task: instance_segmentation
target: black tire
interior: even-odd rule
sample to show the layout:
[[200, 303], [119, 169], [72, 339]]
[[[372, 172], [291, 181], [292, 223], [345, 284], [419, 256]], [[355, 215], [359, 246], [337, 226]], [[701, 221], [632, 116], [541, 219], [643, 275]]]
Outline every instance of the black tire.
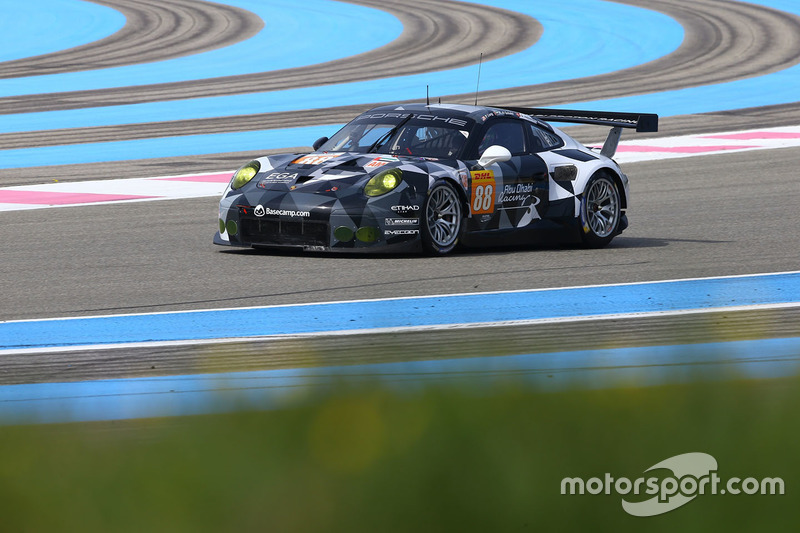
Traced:
[[423, 210], [422, 231], [421, 237], [424, 251], [432, 255], [443, 255], [449, 253], [457, 246], [463, 226], [463, 204], [457, 190], [445, 180], [437, 183], [429, 190]]
[[620, 224], [622, 219], [621, 200], [619, 189], [614, 179], [606, 173], [597, 173], [587, 183], [581, 202], [581, 209], [580, 216], [581, 226], [580, 233], [583, 244], [589, 248], [600, 248], [608, 245], [620, 231]]

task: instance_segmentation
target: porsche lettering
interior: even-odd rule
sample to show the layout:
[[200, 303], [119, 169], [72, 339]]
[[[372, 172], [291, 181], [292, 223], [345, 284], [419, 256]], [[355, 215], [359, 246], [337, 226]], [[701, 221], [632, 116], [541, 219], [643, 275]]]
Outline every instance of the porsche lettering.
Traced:
[[432, 115], [418, 115], [415, 117], [419, 120], [432, 121], [440, 121], [443, 123], [452, 124], [456, 126], [465, 126], [469, 123], [465, 120], [448, 117], [443, 117]]

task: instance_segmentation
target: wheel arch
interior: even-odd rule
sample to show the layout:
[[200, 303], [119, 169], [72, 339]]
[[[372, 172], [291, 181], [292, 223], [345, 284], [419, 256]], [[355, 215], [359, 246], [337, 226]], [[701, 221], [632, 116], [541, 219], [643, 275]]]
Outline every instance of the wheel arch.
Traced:
[[[470, 210], [463, 185], [460, 181], [444, 176], [430, 176], [431, 180], [426, 195], [421, 215], [421, 238], [424, 251], [431, 255], [443, 255], [448, 253], [458, 246], [465, 228], [465, 222]], [[454, 236], [453, 240], [448, 239], [447, 245], [443, 242], [437, 242], [431, 231], [431, 222], [428, 217], [428, 206], [434, 191], [442, 188], [449, 189], [456, 197], [457, 201], [451, 205], [458, 206], [459, 213], [457, 227], [449, 234]]]
[[593, 176], [597, 174], [604, 173], [610, 176], [614, 181], [620, 194], [621, 206], [622, 209], [627, 209], [628, 205], [628, 195], [627, 188], [625, 185], [619, 172], [611, 167], [601, 167], [595, 171], [592, 175]]
[[586, 188], [591, 179], [595, 176], [600, 175], [605, 175], [609, 177], [613, 180], [619, 191], [622, 209], [627, 209], [628, 205], [628, 188], [623, 179], [620, 171], [611, 166], [605, 165], [599, 165], [589, 169], [586, 169], [582, 179], [578, 181], [579, 185], [576, 190], [581, 196], [586, 192]]
[[428, 187], [427, 191], [425, 192], [426, 198], [437, 184], [443, 182], [447, 182], [452, 185], [459, 197], [466, 217], [468, 217], [470, 213], [470, 201], [468, 193], [463, 184], [453, 176], [447, 175], [445, 176], [430, 176], [431, 180]]

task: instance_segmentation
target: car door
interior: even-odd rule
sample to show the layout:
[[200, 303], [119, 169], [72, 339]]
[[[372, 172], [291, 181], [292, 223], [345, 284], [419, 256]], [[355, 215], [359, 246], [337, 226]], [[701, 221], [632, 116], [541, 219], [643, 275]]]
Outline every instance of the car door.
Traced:
[[470, 203], [470, 212], [473, 222], [469, 225], [474, 229], [506, 229], [524, 227], [541, 218], [548, 203], [548, 184], [547, 165], [536, 153], [535, 143], [527, 130], [528, 124], [524, 120], [508, 117], [502, 117], [487, 121], [477, 144], [477, 153], [479, 157], [489, 146], [498, 145], [507, 148], [512, 154], [510, 160], [493, 164], [484, 169], [472, 170], [471, 175], [472, 181]]

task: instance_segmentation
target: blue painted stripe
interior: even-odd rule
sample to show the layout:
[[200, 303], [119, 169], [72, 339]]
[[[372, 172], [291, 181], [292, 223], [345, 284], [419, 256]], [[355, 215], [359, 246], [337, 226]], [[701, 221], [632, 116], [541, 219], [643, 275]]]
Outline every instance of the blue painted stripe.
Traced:
[[[473, 67], [448, 72], [443, 81], [459, 87], [429, 83], [435, 78], [417, 79], [409, 84], [410, 77], [332, 86], [178, 102], [143, 104], [95, 109], [12, 115], [6, 115], [0, 125], [0, 132], [27, 131], [41, 129], [78, 127], [158, 120], [195, 118], [288, 110], [307, 106], [306, 101], [315, 101], [322, 105], [357, 104], [366, 101], [384, 100], [405, 99], [427, 83], [437, 94], [461, 92], [475, 74]], [[86, 147], [70, 146], [0, 151], [0, 168], [19, 168], [28, 166], [173, 156], [188, 156], [220, 151], [219, 146], [232, 146], [234, 150], [262, 150], [310, 144], [323, 131], [326, 136], [336, 128], [332, 126], [303, 133], [299, 129], [196, 136], [149, 141], [129, 141], [93, 144]], [[586, 107], [616, 111], [644, 110], [664, 116], [710, 112], [749, 107], [798, 102], [796, 87], [800, 84], [800, 65], [773, 74], [722, 84], [607, 100], [571, 103], [559, 107]], [[580, 51], [568, 49], [542, 58], [534, 53], [544, 51], [545, 38], [563, 34], [558, 16], [564, 6], [524, 6], [498, 1], [494, 5], [514, 8], [535, 16], [546, 25], [543, 40], [525, 53], [506, 58], [510, 63], [485, 64], [491, 81], [481, 84], [485, 89], [548, 81], [567, 74], [562, 68], [577, 68], [571, 77], [588, 75], [586, 59], [572, 60], [569, 54]], [[756, 3], [800, 16], [800, 6], [789, 0], [761, 0]], [[627, 25], [637, 28], [665, 27], [660, 21], [642, 19], [641, 23]], [[659, 44], [664, 54], [677, 33], [659, 31], [654, 34], [672, 36]], [[605, 60], [613, 46], [609, 44], [603, 54], [596, 50], [590, 64]], [[629, 18], [606, 19], [607, 28], [616, 28]], [[565, 63], [560, 66], [547, 63], [556, 59]], [[586, 9], [588, 4], [575, 4], [574, 9]], [[559, 13], [549, 14], [536, 9], [551, 9]], [[111, 159], [104, 159], [97, 154], [110, 153]], [[598, 30], [583, 28], [588, 36]], [[605, 42], [601, 36], [593, 42]], [[643, 54], [653, 54], [656, 47]]]
[[186, 415], [240, 410], [246, 408], [267, 409], [278, 408], [297, 395], [298, 388], [325, 391], [342, 382], [377, 382], [402, 389], [428, 382], [467, 381], [471, 387], [509, 382], [509, 377], [526, 382], [542, 390], [558, 390], [566, 388], [604, 388], [622, 385], [648, 386], [699, 379], [768, 378], [800, 374], [800, 338], [616, 349], [363, 365], [130, 379], [0, 386], [0, 423], [10, 424], [91, 421]]
[[[620, 98], [580, 102], [558, 107], [584, 107], [614, 111], [645, 110], [663, 117], [677, 115], [707, 113], [746, 108], [786, 104], [800, 101], [800, 94], [797, 89], [800, 85], [800, 64], [796, 66], [768, 75], [719, 84]], [[783, 12], [800, 16], [800, 4], [795, 0], [758, 0], [751, 3], [770, 7]]]
[[111, 8], [82, 0], [0, 0], [0, 61], [9, 61], [56, 52], [90, 43], [111, 35], [124, 27], [126, 19], [123, 14]]
[[275, 130], [264, 130], [221, 134], [209, 134], [98, 143], [88, 143], [76, 145], [64, 145], [6, 150], [0, 150], [0, 169], [55, 165], [118, 161], [164, 157], [189, 156], [205, 154], [212, 150], [216, 153], [264, 150], [272, 146], [289, 147], [311, 146], [314, 141], [323, 136], [331, 136], [343, 125], [327, 125]]
[[[229, 46], [201, 53], [163, 61], [78, 72], [53, 74], [32, 77], [0, 80], [0, 97], [47, 93], [55, 91], [76, 91], [192, 80], [214, 77], [247, 74], [294, 67], [324, 62], [351, 56], [385, 45], [398, 37], [403, 29], [399, 20], [385, 11], [332, 0], [304, 0], [300, 10], [297, 2], [290, 0], [221, 0], [217, 2], [245, 9], [265, 21], [265, 28], [254, 37]], [[40, 15], [47, 17], [44, 6]]]
[[[480, 88], [487, 90], [560, 80], [609, 72], [648, 62], [671, 52], [679, 46], [683, 38], [683, 28], [669, 17], [639, 8], [595, 0], [573, 0], [568, 6], [543, 3], [531, 3], [524, 0], [497, 0], [484, 3], [528, 14], [541, 21], [545, 29], [543, 36], [535, 45], [519, 53], [483, 63]], [[307, 109], [310, 101], [318, 108], [374, 102], [405, 100], [418, 94], [421, 100], [428, 84], [432, 95], [464, 93], [474, 90], [478, 67], [470, 66], [446, 71], [368, 81], [280, 91], [98, 108], [6, 115], [0, 125], [0, 133], [66, 128], [217, 117]], [[78, 74], [92, 77], [82, 90], [113, 86], [108, 70]], [[0, 80], [0, 97], [24, 92], [9, 89], [17, 80]], [[308, 36], [317, 47], [335, 47], [314, 34]], [[228, 72], [220, 65], [209, 76], [222, 76]], [[331, 27], [331, 31], [344, 34], [349, 31], [347, 26]], [[296, 59], [287, 54], [297, 66], [303, 63], [301, 58]], [[268, 63], [259, 57], [258, 70]], [[53, 82], [61, 90], [72, 86]], [[651, 32], [648, 28], [658, 26], [660, 32]], [[382, 40], [371, 41], [376, 48]], [[248, 62], [255, 56], [247, 54]], [[584, 16], [591, 11], [592, 17]]]
[[[554, 107], [567, 108], [586, 108], [628, 112], [632, 110], [644, 110], [657, 114], [662, 117], [690, 114], [709, 113], [738, 109], [794, 103], [800, 101], [796, 87], [800, 87], [800, 65], [767, 76], [714, 85], [690, 88], [666, 92], [604, 100], [580, 102]], [[765, 121], [764, 125], [768, 126], [769, 122]]]
[[[546, 30], [539, 42], [528, 50], [483, 64], [481, 86], [487, 90], [602, 73], [633, 66], [659, 57], [677, 48], [683, 37], [683, 28], [667, 16], [639, 8], [594, 0], [577, 0], [568, 6], [534, 5], [522, 0], [497, 0], [484, 3], [528, 14], [541, 21]], [[434, 94], [461, 93], [473, 85], [477, 72], [473, 66], [458, 69], [403, 77], [262, 93], [62, 111], [6, 115], [0, 123], [0, 133], [179, 120], [305, 109], [310, 101], [321, 107], [407, 99], [410, 94], [422, 94], [422, 88], [429, 84]], [[274, 39], [275, 28], [294, 27], [280, 22], [283, 16], [306, 18], [310, 27], [320, 25], [362, 47], [377, 46], [399, 33], [385, 17], [398, 22], [387, 14], [374, 21], [355, 16], [344, 8], [340, 13], [349, 23], [333, 18], [321, 23], [328, 0], [318, 0], [320, 8], [314, 9], [315, 4], [305, 5], [302, 12], [277, 2], [259, 8], [243, 0], [234, 4], [266, 16], [268, 10], [276, 10], [269, 21], [276, 21], [255, 38], [221, 50], [164, 62], [90, 72], [60, 74], [32, 79], [0, 80], [0, 96], [35, 93], [57, 85], [60, 90], [79, 90], [141, 83], [180, 81], [175, 76], [191, 73], [186, 79], [264, 70], [263, 65], [279, 68], [304, 64], [306, 56], [280, 49], [280, 57], [293, 64], [276, 63], [260, 50], [278, 50], [257, 40], [263, 37]], [[246, 132], [32, 148], [0, 151], [0, 169], [166, 157], [186, 157], [213, 152], [261, 150], [294, 146], [309, 146], [316, 138], [336, 132], [337, 126], [326, 127]], [[310, 44], [311, 50], [334, 49], [339, 53], [346, 49], [332, 44], [338, 41], [326, 33], [315, 32], [306, 39], [291, 40]], [[347, 25], [354, 21], [379, 33], [383, 39], [363, 30], [355, 31]], [[215, 61], [208, 54], [234, 54]], [[201, 68], [179, 66], [199, 60]], [[244, 61], [244, 71], [231, 71]], [[650, 32], [645, 28], [659, 26], [660, 32]], [[590, 20], [580, 14], [594, 12]], [[135, 73], [131, 79], [126, 78], [132, 69]], [[151, 69], [150, 74], [136, 69]], [[72, 79], [84, 80], [78, 85]]]
[[591, 287], [362, 301], [188, 312], [6, 322], [0, 323], [0, 349], [12, 349], [191, 340], [375, 329], [577, 317], [603, 315], [641, 313], [800, 302], [800, 273], [785, 273], [772, 275], [691, 280]]

